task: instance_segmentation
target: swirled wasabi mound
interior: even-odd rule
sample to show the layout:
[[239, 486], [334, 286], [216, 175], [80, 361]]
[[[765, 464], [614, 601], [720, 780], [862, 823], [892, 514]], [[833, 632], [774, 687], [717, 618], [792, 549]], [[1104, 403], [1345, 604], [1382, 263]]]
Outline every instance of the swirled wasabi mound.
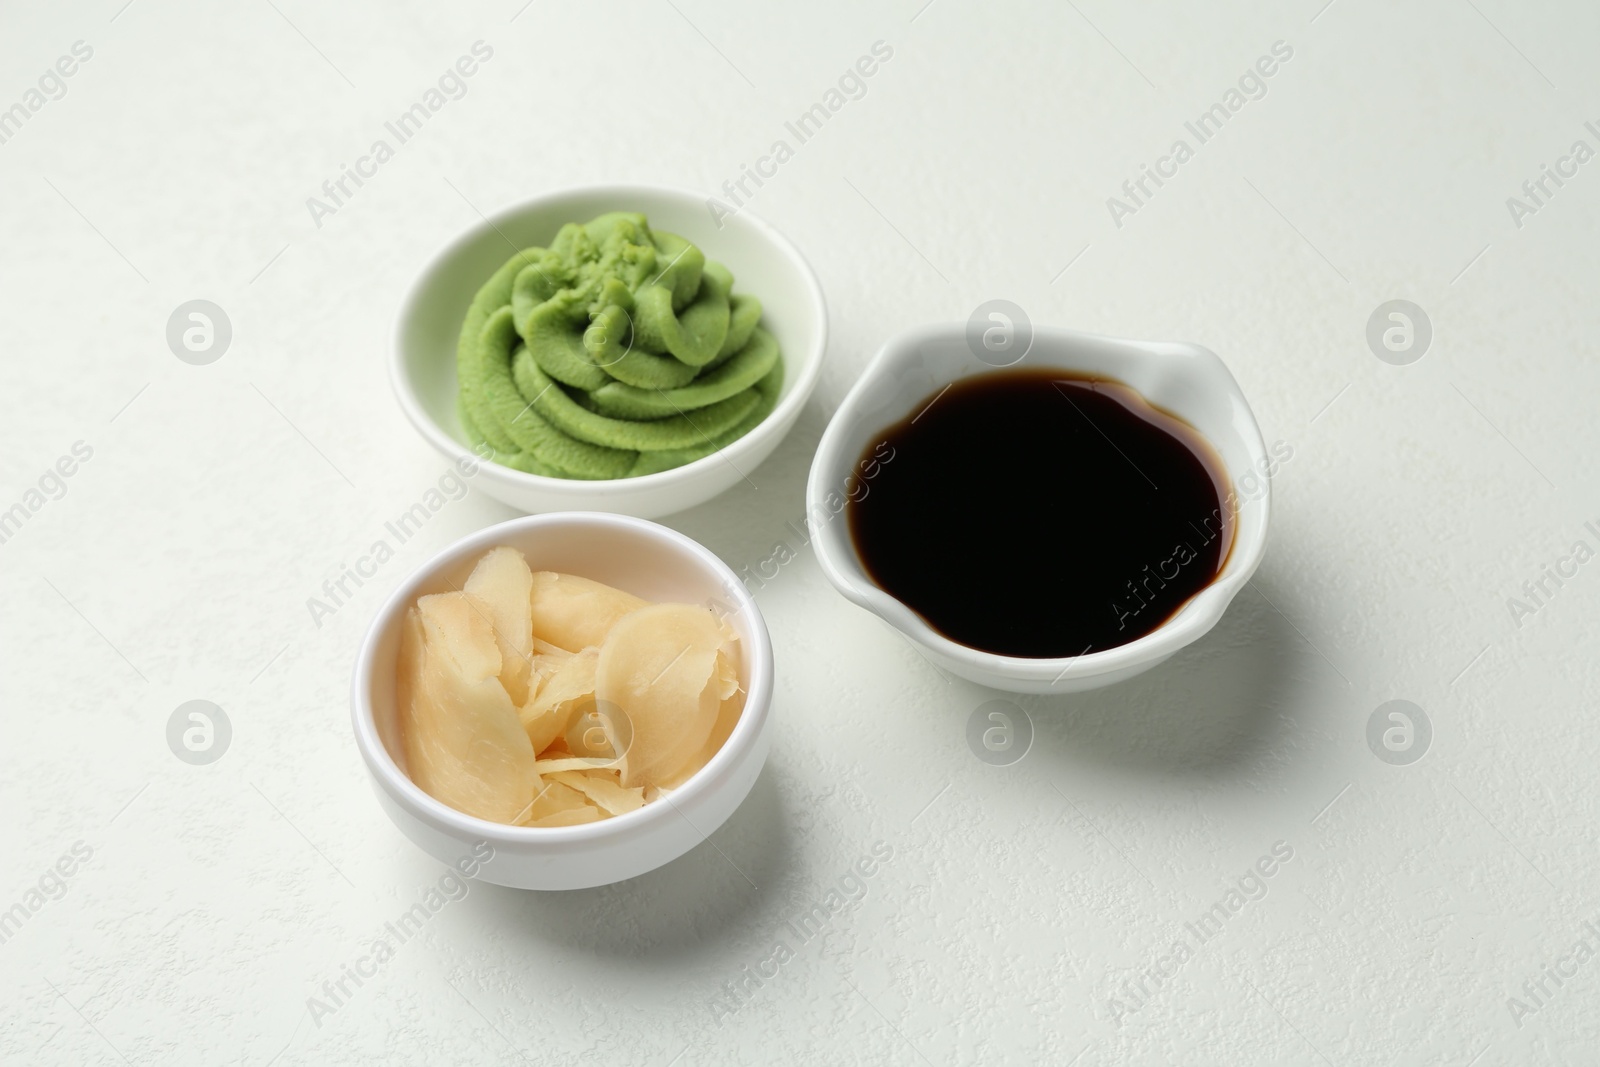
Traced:
[[531, 473], [573, 479], [618, 479], [663, 471], [711, 454], [743, 436], [773, 411], [784, 378], [781, 354], [775, 338], [760, 326], [762, 304], [753, 296], [733, 293], [733, 274], [679, 236], [651, 229], [644, 215], [618, 212], [563, 227], [548, 248], [526, 248], [510, 258], [479, 290], [464, 319], [458, 345], [459, 416], [470, 441], [496, 463]]

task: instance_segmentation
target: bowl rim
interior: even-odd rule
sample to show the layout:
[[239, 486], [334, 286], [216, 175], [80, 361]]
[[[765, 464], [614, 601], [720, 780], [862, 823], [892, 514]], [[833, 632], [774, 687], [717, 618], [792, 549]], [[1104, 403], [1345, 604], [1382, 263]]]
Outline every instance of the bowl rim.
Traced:
[[[979, 673], [1021, 681], [1058, 683], [1068, 675], [1082, 679], [1154, 664], [1210, 631], [1264, 558], [1270, 519], [1271, 479], [1263, 479], [1261, 495], [1238, 500], [1234, 540], [1222, 572], [1156, 629], [1126, 644], [1077, 656], [1025, 658], [989, 652], [958, 643], [935, 630], [922, 616], [868, 579], [860, 580], [851, 570], [852, 563], [865, 576], [844, 523], [828, 523], [815, 538], [818, 560], [827, 578], [841, 594], [935, 654]], [[936, 323], [914, 327], [887, 339], [847, 394], [820, 439], [807, 482], [807, 510], [820, 505], [841, 463], [844, 438], [865, 419], [861, 410], [869, 393], [900, 364], [916, 356], [924, 343], [965, 341], [965, 323]], [[1268, 458], [1259, 423], [1231, 371], [1212, 350], [1189, 342], [1143, 341], [1035, 324], [1029, 354], [1059, 351], [1069, 354], [1074, 347], [1090, 345], [1116, 349], [1124, 360], [1193, 358], [1211, 388], [1219, 389], [1243, 411], [1247, 424], [1232, 429], [1253, 465]], [[1227, 468], [1230, 491], [1243, 472]], [[1191, 422], [1185, 412], [1167, 406], [1170, 413]], [[1007, 368], [993, 367], [979, 373], [1002, 371]], [[1033, 366], [1052, 365], [1042, 360]]]
[[[693, 538], [649, 520], [611, 513], [565, 511], [518, 517], [474, 531], [444, 547], [415, 569], [385, 600], [364, 631], [351, 680], [351, 716], [357, 747], [372, 776], [390, 797], [435, 830], [454, 837], [510, 846], [543, 844], [581, 846], [652, 832], [728, 778], [736, 764], [756, 750], [767, 725], [776, 669], [769, 631], [754, 599], [727, 564]], [[734, 601], [732, 615], [748, 613], [752, 640], [745, 652], [750, 677], [744, 706], [731, 734], [707, 763], [667, 795], [636, 810], [590, 823], [563, 827], [523, 827], [489, 821], [462, 812], [429, 795], [400, 768], [379, 737], [370, 692], [379, 642], [439, 572], [501, 544], [506, 536], [549, 526], [608, 526], [637, 536], [668, 541], [689, 553], [723, 584], [724, 593]]]
[[[564, 493], [575, 500], [597, 502], [615, 495], [620, 488], [643, 493], [683, 485], [724, 461], [739, 469], [737, 461], [790, 421], [808, 401], [821, 375], [828, 337], [828, 317], [822, 288], [813, 268], [799, 248], [770, 223], [753, 212], [742, 209], [728, 218], [749, 226], [797, 269], [809, 314], [816, 326], [816, 338], [791, 386], [767, 417], [736, 441], [701, 458], [668, 470], [627, 478], [599, 479], [564, 479], [521, 471], [482, 457], [436, 421], [424, 407], [406, 365], [406, 327], [441, 273], [443, 262], [467, 246], [499, 231], [502, 224], [530, 211], [550, 208], [580, 196], [619, 200], [616, 210], [630, 210], [629, 197], [652, 196], [702, 206], [711, 198], [679, 187], [639, 183], [603, 183], [565, 186], [507, 204], [442, 243], [428, 257], [408, 287], [392, 322], [388, 364], [391, 390], [409, 422], [428, 442], [454, 462], [470, 456], [503, 481], [536, 491]], [[792, 373], [799, 354], [784, 351], [786, 373]]]

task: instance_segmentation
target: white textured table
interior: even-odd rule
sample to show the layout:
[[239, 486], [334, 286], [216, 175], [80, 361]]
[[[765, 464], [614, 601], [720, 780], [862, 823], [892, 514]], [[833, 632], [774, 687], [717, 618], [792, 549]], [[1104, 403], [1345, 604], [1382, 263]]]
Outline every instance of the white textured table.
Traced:
[[[778, 10], [697, 0], [567, 5], [107, 1], [8, 8], [0, 38], [0, 296], [5, 398], [0, 434], [4, 873], [0, 897], [0, 1060], [68, 1064], [598, 1063], [1591, 1064], [1600, 1046], [1596, 813], [1600, 390], [1593, 307], [1600, 221], [1600, 13], [1578, 2], [1530, 10], [1505, 0], [1188, 5], [900, 3], [869, 9], [839, 0]], [[780, 659], [773, 756], [752, 797], [707, 846], [635, 883], [543, 896], [474, 885], [376, 967], [372, 944], [444, 875], [379, 814], [351, 741], [345, 693], [357, 639], [383, 594], [439, 545], [510, 514], [475, 491], [443, 505], [319, 626], [306, 606], [445, 473], [391, 402], [383, 367], [396, 300], [428, 252], [495, 206], [563, 184], [632, 179], [714, 191], [751, 167], [770, 175], [740, 197], [807, 251], [830, 299], [832, 337], [822, 386], [798, 429], [748, 485], [670, 522], [739, 567], [794, 554], [758, 591]], [[968, 750], [968, 717], [995, 694], [941, 677], [895, 634], [833, 593], [795, 531], [810, 452], [828, 415], [881, 341], [913, 323], [963, 318], [990, 297], [1014, 299], [1036, 320], [1125, 336], [1195, 340], [1223, 354], [1288, 462], [1277, 475], [1269, 561], [1211, 636], [1141, 680], [1083, 697], [1020, 700], [1036, 736], [1020, 763], [992, 767]], [[195, 298], [218, 304], [232, 326], [222, 358], [191, 366], [168, 349], [168, 316]], [[168, 746], [168, 719], [191, 699], [224, 708], [232, 734], [219, 761], [190, 766]], [[1377, 356], [1365, 337], [1373, 309], [1399, 298], [1423, 308], [1433, 333], [1426, 349]], [[787, 126], [817, 103], [838, 105], [803, 144]], [[438, 79], [481, 40], [493, 52], [460, 81]], [[892, 54], [859, 83], [839, 78], [877, 43]], [[427, 117], [403, 142], [385, 126], [420, 102]], [[1373, 714], [1392, 699], [1415, 704], [1408, 723]]]

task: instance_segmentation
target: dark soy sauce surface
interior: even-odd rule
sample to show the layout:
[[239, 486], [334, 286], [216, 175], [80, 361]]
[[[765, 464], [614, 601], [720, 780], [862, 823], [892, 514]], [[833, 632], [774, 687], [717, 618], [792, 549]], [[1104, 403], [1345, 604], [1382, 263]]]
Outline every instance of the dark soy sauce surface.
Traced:
[[1074, 656], [1124, 644], [1156, 629], [1217, 576], [1228, 554], [1234, 523], [1224, 508], [1227, 474], [1213, 447], [1189, 424], [1155, 407], [1123, 383], [1030, 369], [982, 374], [959, 382], [880, 435], [894, 450], [863, 497], [848, 504], [848, 525], [858, 556], [872, 580], [947, 637], [969, 647], [1004, 655], [1037, 658]]

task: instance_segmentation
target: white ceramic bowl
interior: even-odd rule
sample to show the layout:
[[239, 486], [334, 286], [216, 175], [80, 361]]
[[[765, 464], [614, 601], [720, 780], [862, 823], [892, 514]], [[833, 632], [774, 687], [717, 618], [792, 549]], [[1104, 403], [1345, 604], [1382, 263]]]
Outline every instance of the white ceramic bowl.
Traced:
[[[1270, 494], [1264, 474], [1272, 469], [1258, 425], [1235, 379], [1215, 353], [1192, 344], [1128, 341], [1048, 327], [1034, 327], [1032, 343], [1016, 367], [1053, 368], [1115, 379], [1133, 387], [1151, 402], [1186, 420], [1213, 444], [1224, 461], [1239, 502], [1234, 544], [1221, 574], [1158, 629], [1122, 646], [1075, 657], [1035, 659], [1004, 656], [966, 647], [936, 632], [918, 614], [874, 584], [861, 565], [844, 519], [817, 524], [814, 545], [825, 575], [845, 597], [881, 617], [921, 647], [934, 662], [963, 677], [1002, 690], [1029, 693], [1060, 693], [1091, 689], [1131, 677], [1164, 661], [1211, 628], [1260, 563], [1267, 539]], [[835, 503], [850, 491], [857, 461], [884, 430], [913, 413], [949, 383], [997, 369], [974, 356], [962, 324], [918, 328], [894, 338], [881, 349], [831, 420], [818, 446], [806, 489], [809, 514], [832, 514], [827, 498], [833, 492]], [[1252, 493], [1238, 491], [1250, 470]], [[949, 492], [959, 501], [962, 486], [953, 484]]]
[[[485, 529], [454, 543], [423, 566], [394, 592], [371, 623], [363, 641], [353, 676], [352, 709], [355, 737], [383, 810], [402, 832], [432, 857], [452, 866], [486, 842], [494, 854], [474, 875], [496, 884], [527, 889], [573, 889], [612, 883], [643, 874], [688, 852], [725, 821], [749, 793], [764, 764], [769, 746], [768, 725], [774, 673], [772, 646], [758, 607], [735, 575], [716, 555], [680, 533], [637, 518], [597, 513], [565, 513], [514, 519]], [[460, 587], [483, 552], [500, 544], [521, 549], [532, 567], [574, 573], [616, 586], [651, 601], [711, 604], [740, 637], [746, 705], [729, 739], [708, 764], [672, 793], [633, 812], [584, 825], [554, 828], [515, 827], [466, 816], [423, 792], [404, 772], [394, 699], [396, 664], [403, 615], [419, 596]]]
[[579, 187], [542, 195], [507, 208], [472, 227], [433, 256], [402, 302], [392, 345], [391, 382], [400, 406], [417, 430], [444, 455], [456, 462], [471, 454], [456, 413], [456, 348], [462, 319], [477, 290], [516, 250], [547, 245], [566, 222], [585, 222], [607, 211], [644, 212], [652, 227], [683, 236], [734, 273], [736, 290], [759, 297], [764, 309], [762, 324], [778, 340], [786, 368], [777, 408], [751, 432], [719, 452], [672, 470], [635, 478], [589, 481], [544, 477], [485, 462], [474, 483], [495, 498], [526, 513], [570, 509], [604, 511], [653, 518], [701, 504], [737, 483], [770, 454], [791, 428], [818, 381], [826, 339], [826, 314], [821, 288], [801, 253], [772, 227], [747, 212], [714, 220], [705, 197], [688, 192], [650, 186]]

